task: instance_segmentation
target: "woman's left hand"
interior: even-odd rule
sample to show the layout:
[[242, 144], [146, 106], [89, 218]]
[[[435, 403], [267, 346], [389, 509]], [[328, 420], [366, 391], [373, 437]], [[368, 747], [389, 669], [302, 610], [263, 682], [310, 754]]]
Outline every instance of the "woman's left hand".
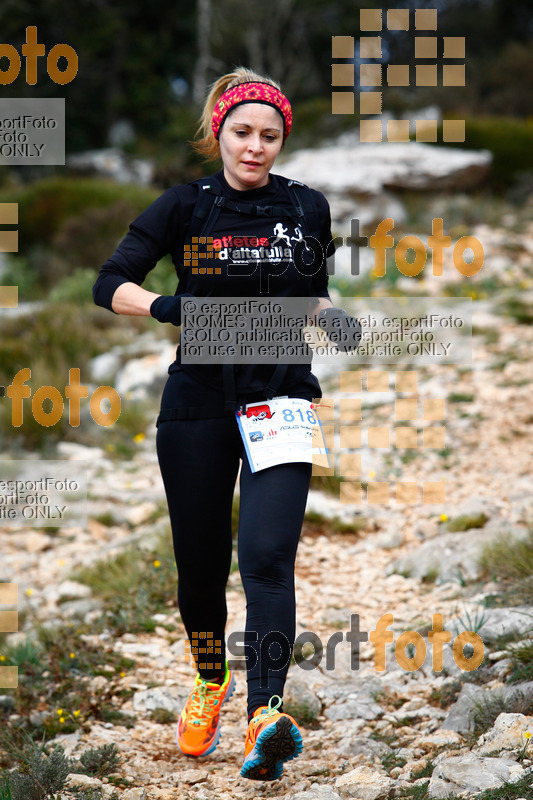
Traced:
[[324, 330], [333, 344], [342, 352], [350, 351], [357, 348], [360, 343], [362, 335], [362, 330], [360, 322], [354, 317], [348, 315], [346, 311], [337, 307], [332, 307], [321, 310], [317, 319], [318, 326]]

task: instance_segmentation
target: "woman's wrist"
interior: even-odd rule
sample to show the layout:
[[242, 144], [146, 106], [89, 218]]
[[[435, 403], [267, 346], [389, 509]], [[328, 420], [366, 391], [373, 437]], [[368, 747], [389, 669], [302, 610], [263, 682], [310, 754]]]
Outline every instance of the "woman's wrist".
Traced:
[[159, 295], [144, 289], [135, 283], [130, 282], [126, 282], [117, 287], [113, 295], [112, 302], [112, 309], [115, 313], [120, 314], [136, 316], [151, 316], [150, 311], [150, 306]]

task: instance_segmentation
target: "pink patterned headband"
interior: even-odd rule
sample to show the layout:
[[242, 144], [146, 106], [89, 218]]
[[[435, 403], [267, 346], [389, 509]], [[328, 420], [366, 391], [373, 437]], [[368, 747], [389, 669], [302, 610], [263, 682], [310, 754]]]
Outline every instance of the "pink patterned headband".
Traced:
[[280, 90], [270, 84], [259, 82], [248, 82], [239, 84], [225, 91], [216, 103], [212, 117], [212, 128], [215, 138], [218, 139], [221, 126], [229, 111], [236, 106], [248, 102], [257, 102], [270, 105], [280, 112], [284, 120], [284, 140], [288, 137], [292, 123], [292, 112], [290, 103]]

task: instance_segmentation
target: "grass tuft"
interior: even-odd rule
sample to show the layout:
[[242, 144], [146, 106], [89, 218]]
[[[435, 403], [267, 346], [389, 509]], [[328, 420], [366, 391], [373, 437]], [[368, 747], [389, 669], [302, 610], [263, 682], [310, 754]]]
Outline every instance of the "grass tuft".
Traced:
[[533, 639], [529, 639], [518, 643], [509, 645], [507, 651], [512, 663], [512, 669], [508, 679], [510, 683], [529, 681], [533, 680]]
[[97, 748], [92, 748], [82, 753], [76, 766], [76, 771], [91, 776], [100, 778], [105, 777], [114, 772], [116, 772], [120, 761], [120, 753], [114, 742]]
[[482, 700], [473, 699], [473, 710], [474, 734], [478, 737], [490, 729], [500, 713], [518, 713], [527, 716], [533, 713], [533, 695], [527, 694], [519, 690], [507, 696], [500, 692]]
[[304, 701], [292, 701], [294, 702], [285, 701], [283, 707], [284, 711], [294, 717], [297, 723], [309, 727], [318, 727], [318, 718], [319, 712], [316, 712], [309, 704]]
[[483, 528], [489, 518], [483, 513], [479, 514], [470, 514], [461, 515], [448, 521], [446, 525], [447, 530], [451, 532], [462, 532], [474, 528]]
[[484, 547], [479, 559], [479, 564], [494, 579], [498, 579], [506, 584], [505, 591], [509, 602], [514, 602], [521, 605], [533, 602], [533, 528], [531, 528], [525, 540], [510, 539], [504, 535]]

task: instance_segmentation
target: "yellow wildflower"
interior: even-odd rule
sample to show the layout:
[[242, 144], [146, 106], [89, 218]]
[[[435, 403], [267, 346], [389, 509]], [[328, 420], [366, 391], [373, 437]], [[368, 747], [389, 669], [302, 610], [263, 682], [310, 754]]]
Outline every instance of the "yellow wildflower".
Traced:
[[445, 521], [447, 521], [448, 517], [446, 514], [442, 513], [441, 515], [440, 513], [440, 520], [444, 522]]
[[155, 568], [159, 568], [161, 564], [161, 562], [157, 560], [155, 560], [153, 561], [153, 565]]
[[136, 443], [139, 443], [143, 441], [146, 437], [144, 433], [140, 432], [133, 437], [133, 441]]

